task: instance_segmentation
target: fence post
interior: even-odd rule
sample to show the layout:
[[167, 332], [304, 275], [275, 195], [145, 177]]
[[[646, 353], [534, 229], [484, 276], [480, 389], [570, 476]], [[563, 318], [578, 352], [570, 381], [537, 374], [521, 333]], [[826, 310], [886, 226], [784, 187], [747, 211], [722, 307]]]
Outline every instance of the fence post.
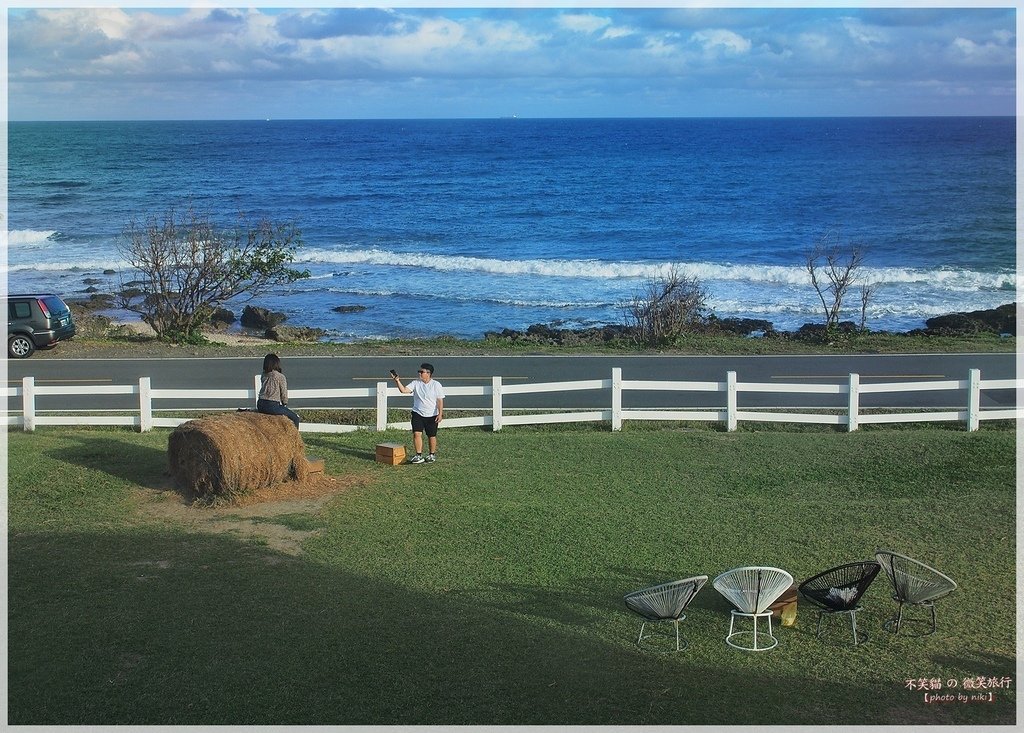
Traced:
[[980, 417], [980, 385], [981, 377], [979, 369], [969, 369], [968, 386], [967, 417], [967, 431], [976, 431], [979, 429]]
[[611, 380], [611, 427], [612, 431], [621, 431], [622, 427], [622, 368], [613, 366]]
[[736, 371], [727, 371], [727, 431], [732, 432], [737, 429], [737, 389], [736, 385], [737, 379]]
[[387, 395], [388, 383], [382, 381], [376, 383], [376, 431], [379, 432], [385, 431], [387, 426], [388, 406], [388, 400]]
[[855, 373], [849, 373], [848, 417], [848, 432], [852, 432], [858, 429], [859, 425], [859, 375]]
[[502, 379], [500, 375], [496, 375], [492, 377], [492, 431], [496, 432], [501, 430], [502, 426], [503, 398], [502, 389]]
[[153, 426], [153, 419], [151, 395], [151, 381], [150, 377], [140, 377], [139, 382], [140, 422], [140, 432], [147, 432], [151, 430]]
[[23, 430], [27, 432], [35, 431], [35, 404], [34, 377], [30, 376], [25, 376], [22, 381], [22, 386]]

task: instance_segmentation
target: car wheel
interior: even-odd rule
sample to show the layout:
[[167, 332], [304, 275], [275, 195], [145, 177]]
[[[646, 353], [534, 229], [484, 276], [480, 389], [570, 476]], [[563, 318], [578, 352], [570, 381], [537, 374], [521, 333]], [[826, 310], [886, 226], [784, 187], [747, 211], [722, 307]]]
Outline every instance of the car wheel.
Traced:
[[32, 355], [35, 349], [33, 342], [27, 337], [23, 335], [14, 335], [9, 338], [8, 343], [8, 351], [9, 357], [16, 358], [26, 358]]

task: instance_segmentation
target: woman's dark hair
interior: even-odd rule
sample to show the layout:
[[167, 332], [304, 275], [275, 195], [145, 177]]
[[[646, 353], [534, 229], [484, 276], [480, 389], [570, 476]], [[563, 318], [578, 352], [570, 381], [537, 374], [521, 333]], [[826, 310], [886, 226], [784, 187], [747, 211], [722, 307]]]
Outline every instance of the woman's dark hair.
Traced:
[[265, 356], [263, 363], [263, 373], [267, 373], [273, 371], [282, 372], [280, 359], [275, 353], [270, 353]]

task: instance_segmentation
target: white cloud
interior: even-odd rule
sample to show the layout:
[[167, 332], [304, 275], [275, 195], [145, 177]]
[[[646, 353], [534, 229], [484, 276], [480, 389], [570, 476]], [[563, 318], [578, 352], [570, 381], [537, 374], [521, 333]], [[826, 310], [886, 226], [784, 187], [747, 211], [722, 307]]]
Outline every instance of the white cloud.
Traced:
[[608, 18], [599, 16], [592, 14], [570, 14], [566, 13], [558, 16], [557, 23], [561, 28], [574, 32], [588, 34], [594, 33], [601, 29], [611, 25], [612, 21]]
[[701, 46], [705, 52], [710, 53], [720, 50], [727, 54], [745, 54], [749, 52], [752, 45], [750, 40], [732, 31], [723, 29], [697, 31], [691, 35], [691, 40]]
[[[313, 89], [359, 85], [367, 100], [387, 100], [389, 114], [400, 108], [392, 101], [401, 85], [418, 78], [418, 88], [432, 88], [437, 98], [461, 98], [460, 86], [481, 100], [515, 87], [532, 100], [548, 100], [554, 109], [569, 109], [573, 99], [607, 97], [610, 115], [623, 109], [615, 100], [644, 88], [668, 90], [675, 79], [686, 77], [686, 94], [719, 95], [723, 89], [743, 88], [748, 95], [814, 94], [814, 105], [833, 91], [861, 85], [903, 102], [898, 91], [927, 74], [951, 88], [974, 88], [979, 96], [1014, 87], [1015, 39], [1013, 11], [935, 10], [926, 11], [795, 9], [704, 11], [610, 8], [563, 11], [545, 8], [465, 9], [243, 9], [196, 7], [185, 9], [52, 8], [8, 10], [9, 109], [17, 116], [40, 109], [43, 99], [60, 116], [98, 96], [138, 98], [127, 85], [152, 84], [153, 96], [170, 104], [201, 88], [214, 106], [220, 95], [232, 111], [264, 94], [287, 96], [313, 110], [318, 103]], [[73, 79], [83, 82], [57, 102], [53, 84]]]
[[963, 37], [956, 37], [951, 44], [951, 49], [955, 58], [969, 65], [1003, 64], [1012, 62], [1014, 47], [999, 43], [979, 43]]
[[605, 31], [601, 36], [601, 40], [613, 40], [630, 36], [635, 35], [639, 32], [629, 27], [609, 27]]
[[801, 33], [798, 38], [801, 45], [805, 48], [812, 51], [823, 51], [829, 49], [831, 45], [828, 37], [820, 33], [810, 33]]
[[867, 25], [857, 19], [847, 17], [842, 20], [842, 24], [850, 38], [861, 44], [872, 45], [882, 44], [888, 42], [888, 35], [880, 29], [876, 27]]

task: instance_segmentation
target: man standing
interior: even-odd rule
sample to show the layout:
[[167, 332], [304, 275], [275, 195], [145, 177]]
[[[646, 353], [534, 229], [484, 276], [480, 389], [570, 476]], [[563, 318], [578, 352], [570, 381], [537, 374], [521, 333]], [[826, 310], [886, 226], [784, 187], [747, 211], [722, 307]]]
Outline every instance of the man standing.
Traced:
[[[398, 375], [392, 371], [392, 377], [401, 393], [414, 395], [411, 417], [415, 455], [408, 461], [415, 464], [435, 461], [437, 448], [437, 429], [443, 417], [443, 405], [444, 395], [443, 386], [432, 378], [434, 367], [428, 363], [422, 363], [418, 371], [419, 381], [410, 382], [408, 386], [403, 385]], [[422, 454], [423, 444], [423, 432], [427, 433], [429, 444], [429, 454], [425, 459]]]

